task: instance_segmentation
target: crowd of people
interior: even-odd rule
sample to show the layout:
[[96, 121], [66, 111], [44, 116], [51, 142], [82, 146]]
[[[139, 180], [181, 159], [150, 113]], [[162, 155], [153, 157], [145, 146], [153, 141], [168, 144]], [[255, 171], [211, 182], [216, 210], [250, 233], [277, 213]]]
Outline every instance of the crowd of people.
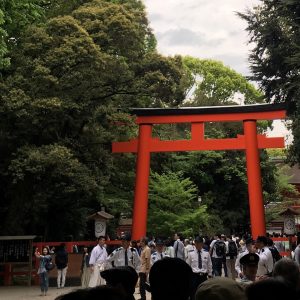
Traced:
[[[138, 241], [132, 241], [129, 233], [124, 233], [121, 237], [121, 246], [108, 254], [106, 248], [105, 239], [102, 235], [98, 239], [98, 244], [90, 251], [85, 247], [83, 251], [81, 270], [82, 289], [59, 297], [58, 300], [73, 299], [90, 299], [94, 295], [102, 296], [106, 299], [134, 299], [135, 288], [139, 279], [140, 300], [146, 300], [146, 291], [150, 292], [153, 300], [160, 299], [190, 300], [199, 299], [249, 299], [281, 299], [288, 295], [296, 299], [299, 299], [299, 282], [300, 276], [299, 269], [300, 245], [295, 250], [294, 260], [290, 258], [282, 258], [276, 246], [271, 239], [265, 236], [258, 236], [255, 241], [249, 237], [240, 239], [234, 236], [216, 235], [212, 238], [197, 236], [192, 239], [184, 239], [180, 233], [175, 233], [173, 239], [158, 238], [149, 240], [144, 236]], [[36, 252], [36, 256], [40, 259], [40, 267], [38, 271], [40, 275], [42, 294], [46, 294], [48, 289], [46, 264], [50, 257], [47, 248], [43, 248], [43, 256]], [[65, 274], [64, 270], [67, 266], [67, 254], [63, 248], [56, 252], [55, 261], [60, 270], [57, 283], [59, 289], [65, 285]], [[57, 256], [65, 257], [66, 264], [58, 264]]]

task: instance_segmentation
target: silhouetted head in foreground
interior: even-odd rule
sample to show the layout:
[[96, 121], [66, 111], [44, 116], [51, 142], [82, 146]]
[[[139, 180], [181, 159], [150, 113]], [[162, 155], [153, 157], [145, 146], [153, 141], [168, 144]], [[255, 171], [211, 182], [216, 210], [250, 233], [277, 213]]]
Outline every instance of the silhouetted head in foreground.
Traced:
[[252, 284], [247, 287], [246, 292], [246, 293], [248, 300], [267, 299], [277, 300], [290, 299], [296, 299], [296, 295], [294, 290], [288, 287], [283, 280], [273, 279], [275, 278], [270, 278], [264, 280], [258, 281]]
[[202, 283], [197, 289], [195, 299], [198, 300], [246, 300], [246, 297], [244, 289], [240, 284], [233, 280], [229, 278], [223, 277], [215, 277], [217, 278], [210, 279]]
[[134, 299], [133, 295], [135, 291], [135, 287], [138, 279], [138, 275], [134, 268], [133, 268], [129, 266], [119, 266], [121, 267], [117, 267], [103, 271], [99, 274], [105, 279], [108, 286], [116, 287], [121, 289], [126, 293], [127, 297], [127, 299]]
[[187, 263], [182, 260], [178, 258], [169, 258], [167, 257], [155, 262], [150, 270], [149, 278], [151, 294], [152, 294], [152, 300], [170, 299], [175, 300], [188, 300], [191, 286], [192, 271], [190, 267]]
[[281, 259], [275, 263], [273, 273], [274, 278], [278, 278], [284, 280], [287, 286], [295, 290], [297, 290], [299, 287], [300, 276], [299, 267], [296, 262], [288, 258], [283, 258]]
[[116, 300], [126, 300], [126, 296], [124, 295], [120, 289], [112, 287], [106, 286], [100, 286], [95, 288], [81, 289], [74, 291], [70, 292], [70, 293], [58, 296], [55, 300], [91, 300], [95, 299]]

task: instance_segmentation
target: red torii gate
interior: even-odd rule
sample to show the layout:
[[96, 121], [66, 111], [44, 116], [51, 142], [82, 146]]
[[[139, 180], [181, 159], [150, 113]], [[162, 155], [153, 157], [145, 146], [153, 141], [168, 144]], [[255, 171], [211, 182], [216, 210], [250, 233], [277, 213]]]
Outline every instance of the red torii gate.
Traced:
[[[150, 168], [150, 152], [157, 152], [194, 151], [209, 150], [245, 150], [246, 154], [246, 162], [248, 182], [248, 189], [252, 235], [255, 239], [258, 235], [265, 235], [266, 231], [265, 224], [264, 207], [262, 189], [259, 153], [258, 149], [267, 148], [284, 148], [284, 138], [280, 137], [271, 138], [257, 134], [257, 128], [256, 124], [257, 120], [267, 120], [282, 119], [286, 117], [286, 112], [284, 104], [260, 104], [258, 105], [207, 107], [177, 108], [169, 108], [165, 109], [157, 108], [143, 108], [133, 109], [132, 113], [137, 116], [136, 122], [139, 126], [139, 137], [128, 142], [112, 142], [112, 152], [117, 153], [123, 153], [128, 152], [137, 153], [135, 191], [133, 215], [132, 238], [137, 240], [146, 234], [148, 202], [148, 188]], [[191, 123], [191, 140], [163, 141], [157, 138], [152, 138], [152, 124], [169, 124], [171, 123]], [[237, 121], [243, 121], [244, 135], [238, 135], [237, 138], [215, 139], [205, 139], [204, 134], [204, 122], [235, 122]]]

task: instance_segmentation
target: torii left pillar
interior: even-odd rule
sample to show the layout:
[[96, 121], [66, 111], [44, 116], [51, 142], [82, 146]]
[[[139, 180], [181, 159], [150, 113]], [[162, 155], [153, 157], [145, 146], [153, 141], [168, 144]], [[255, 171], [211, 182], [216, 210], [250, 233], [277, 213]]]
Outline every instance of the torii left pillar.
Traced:
[[132, 236], [135, 239], [139, 239], [145, 235], [147, 226], [148, 197], [148, 192], [150, 169], [150, 145], [152, 134], [152, 124], [139, 124], [139, 131], [138, 150], [137, 155], [136, 174], [135, 187], [134, 206], [133, 213]]
[[258, 146], [257, 133], [257, 129], [256, 120], [246, 120], [243, 122], [244, 126], [244, 130], [246, 145], [246, 164], [247, 168], [248, 188], [249, 202], [250, 216], [252, 236], [255, 240], [259, 235], [265, 235], [266, 231], [265, 220], [264, 206], [262, 184], [259, 151]]

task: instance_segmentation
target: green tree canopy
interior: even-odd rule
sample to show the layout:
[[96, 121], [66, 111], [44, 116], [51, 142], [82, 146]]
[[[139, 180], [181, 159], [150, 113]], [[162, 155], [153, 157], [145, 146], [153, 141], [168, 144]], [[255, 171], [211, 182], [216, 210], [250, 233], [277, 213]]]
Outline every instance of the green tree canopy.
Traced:
[[[10, 225], [20, 220], [12, 210], [9, 218], [5, 218], [7, 212], [13, 209], [22, 197], [28, 202], [28, 207], [33, 207], [38, 194], [51, 192], [52, 197], [43, 194], [43, 203], [47, 203], [45, 210], [50, 209], [51, 205], [62, 204], [69, 201], [57, 183], [53, 180], [47, 181], [48, 190], [33, 184], [38, 176], [45, 178], [44, 173], [29, 172], [17, 183], [10, 183], [16, 175], [16, 163], [22, 162], [20, 173], [25, 172], [34, 157], [36, 166], [55, 164], [55, 158], [50, 162], [45, 162], [46, 157], [50, 155], [49, 149], [61, 147], [77, 162], [78, 176], [85, 176], [94, 187], [90, 186], [92, 193], [81, 199], [81, 192], [72, 194], [72, 200], [84, 209], [94, 210], [99, 208], [100, 203], [109, 204], [115, 199], [119, 199], [118, 208], [127, 207], [119, 204], [129, 197], [126, 193], [123, 198], [117, 197], [109, 191], [118, 191], [118, 186], [110, 187], [110, 176], [114, 176], [114, 164], [127, 163], [126, 158], [113, 159], [110, 146], [112, 139], [131, 133], [120, 126], [116, 126], [117, 122], [126, 119], [126, 115], [117, 111], [121, 108], [126, 112], [129, 107], [140, 106], [164, 105], [171, 106], [176, 105], [183, 100], [183, 89], [180, 83], [184, 75], [181, 58], [166, 58], [155, 51], [155, 40], [149, 28], [143, 6], [140, 1], [72, 1], [69, 6], [60, 1], [43, 4], [48, 16], [53, 15], [43, 24], [38, 23], [24, 27], [18, 38], [18, 46], [11, 53], [11, 64], [0, 81], [0, 127], [0, 155], [0, 190], [5, 199], [0, 205], [0, 216], [5, 221], [0, 227], [2, 232]], [[61, 238], [56, 230], [47, 230], [45, 222], [41, 223], [37, 218], [31, 217], [30, 229], [41, 231], [49, 238]], [[63, 232], [76, 236], [80, 233], [77, 226], [71, 226], [77, 213], [71, 209], [65, 219], [66, 227]], [[78, 183], [78, 192], [83, 189], [78, 180], [71, 182], [66, 173], [60, 177], [63, 184], [75, 190]], [[70, 159], [61, 160], [56, 172], [67, 172]], [[25, 221], [14, 227], [19, 230], [23, 225], [25, 232], [30, 231]], [[86, 220], [86, 214], [82, 214], [77, 224]], [[106, 193], [111, 195], [105, 202], [104, 197]], [[24, 182], [29, 185], [27, 189], [23, 188]], [[61, 4], [65, 9], [59, 12]], [[115, 183], [121, 182], [116, 178]]]
[[25, 28], [29, 25], [34, 23], [42, 19], [44, 15], [43, 2], [42, 0], [2, 0], [0, 3], [0, 70], [9, 65], [10, 61], [10, 56], [9, 51], [15, 48], [18, 43], [18, 39], [22, 33]]
[[183, 60], [186, 67], [190, 73], [191, 79], [190, 89], [187, 96], [192, 100], [188, 102], [188, 104], [192, 103], [200, 106], [237, 104], [237, 99], [243, 97], [242, 102], [247, 104], [251, 104], [260, 102], [263, 100], [262, 95], [245, 77], [228, 67], [219, 61], [208, 59], [202, 59], [186, 56]]
[[99, 194], [99, 186], [92, 175], [90, 170], [76, 159], [68, 148], [55, 144], [41, 147], [25, 146], [18, 149], [8, 168], [10, 176], [9, 196], [10, 200], [3, 222], [6, 226], [6, 232], [11, 235], [24, 234], [31, 232], [50, 238], [64, 239], [66, 232], [72, 233], [76, 237], [83, 235], [86, 221], [82, 216], [86, 216], [87, 212], [91, 211], [90, 207], [97, 198]]
[[157, 173], [152, 173], [149, 188], [149, 201], [148, 224], [148, 228], [149, 232], [155, 235], [163, 235], [168, 236], [178, 230], [187, 236], [192, 236], [201, 233], [211, 233], [221, 228], [222, 224], [221, 220], [208, 214], [205, 205], [199, 206], [197, 199], [198, 190], [195, 184], [188, 178], [184, 178], [181, 172], [176, 173], [168, 172], [160, 175]]
[[244, 13], [239, 13], [240, 17], [248, 22], [247, 30], [250, 35], [250, 42], [255, 45], [249, 58], [253, 75], [251, 79], [258, 81], [269, 102], [286, 102], [288, 107], [288, 113], [293, 122], [291, 127], [294, 138], [293, 144], [290, 148], [288, 159], [292, 163], [300, 162], [300, 99], [300, 79], [299, 75], [300, 61], [300, 27], [299, 20], [300, 16], [299, 1], [295, 0], [282, 1], [272, 0], [263, 0], [260, 5], [248, 10]]

